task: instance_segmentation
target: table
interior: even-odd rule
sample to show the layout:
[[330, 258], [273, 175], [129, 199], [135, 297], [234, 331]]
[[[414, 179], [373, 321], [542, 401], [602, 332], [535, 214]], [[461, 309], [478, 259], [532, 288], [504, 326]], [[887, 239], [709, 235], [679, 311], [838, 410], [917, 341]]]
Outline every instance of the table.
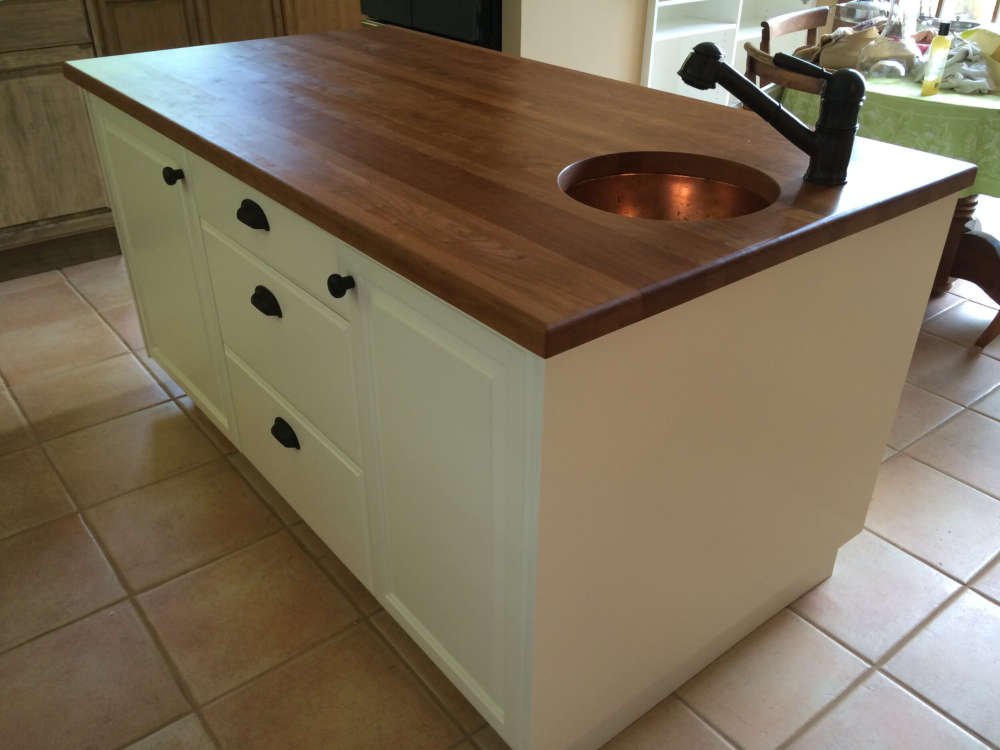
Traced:
[[[869, 82], [867, 97], [859, 121], [859, 135], [873, 139], [952, 157], [975, 163], [979, 167], [976, 182], [958, 201], [934, 285], [935, 295], [948, 290], [950, 277], [968, 279], [981, 287], [994, 299], [1000, 302], [1000, 240], [981, 231], [975, 216], [978, 194], [985, 194], [1000, 197], [1000, 95], [977, 96], [943, 92], [931, 97], [920, 97], [920, 84], [905, 81], [891, 82]], [[819, 109], [819, 99], [816, 95], [788, 89], [782, 93], [782, 105], [809, 124], [815, 122]], [[1000, 314], [998, 314], [975, 343], [984, 346], [1000, 333]]]

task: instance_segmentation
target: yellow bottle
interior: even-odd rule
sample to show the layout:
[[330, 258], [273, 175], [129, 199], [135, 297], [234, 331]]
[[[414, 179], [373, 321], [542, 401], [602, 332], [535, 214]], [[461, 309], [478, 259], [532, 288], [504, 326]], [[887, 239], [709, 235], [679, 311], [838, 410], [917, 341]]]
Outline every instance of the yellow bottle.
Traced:
[[930, 45], [921, 92], [921, 96], [929, 96], [938, 93], [944, 68], [946, 63], [951, 43], [949, 36], [950, 30], [950, 23], [944, 22], [940, 24], [938, 35], [934, 37]]

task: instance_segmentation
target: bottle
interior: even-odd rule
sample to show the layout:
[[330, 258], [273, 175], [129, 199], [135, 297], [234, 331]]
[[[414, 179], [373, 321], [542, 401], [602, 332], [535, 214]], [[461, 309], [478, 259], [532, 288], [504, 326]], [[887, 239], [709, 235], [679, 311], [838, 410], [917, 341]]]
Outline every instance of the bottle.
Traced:
[[925, 73], [921, 89], [921, 96], [927, 96], [937, 94], [939, 90], [943, 71], [946, 63], [951, 44], [949, 36], [951, 25], [947, 22], [942, 22], [939, 27], [938, 34], [931, 42], [925, 69]]

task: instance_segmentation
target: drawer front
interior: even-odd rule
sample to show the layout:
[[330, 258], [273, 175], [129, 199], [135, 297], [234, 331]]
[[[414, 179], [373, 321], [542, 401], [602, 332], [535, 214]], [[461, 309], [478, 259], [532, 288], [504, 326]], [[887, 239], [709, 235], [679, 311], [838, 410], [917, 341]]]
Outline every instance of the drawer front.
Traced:
[[[350, 323], [325, 308], [212, 227], [203, 222], [202, 228], [224, 343], [249, 365], [356, 463], [361, 463], [360, 439], [351, 340]], [[280, 310], [279, 318], [269, 306], [275, 303]], [[252, 296], [264, 310], [254, 306]]]
[[[366, 586], [371, 587], [368, 525], [362, 473], [293, 408], [263, 382], [260, 377], [230, 352], [227, 357], [242, 452], [320, 537]], [[300, 447], [286, 447], [271, 433], [276, 419], [284, 420], [294, 433]], [[288, 432], [278, 431], [287, 440]]]
[[0, 3], [0, 52], [85, 43], [90, 42], [90, 34], [82, 0], [10, 0]]
[[[348, 319], [354, 319], [356, 312], [356, 291], [350, 290], [337, 299], [329, 292], [328, 279], [333, 274], [343, 274], [338, 251], [343, 243], [310, 222], [200, 158], [195, 158], [193, 183], [201, 217], [216, 228], [311, 294], [323, 304]], [[236, 217], [245, 200], [251, 201], [259, 207], [267, 221], [268, 229], [253, 228]]]

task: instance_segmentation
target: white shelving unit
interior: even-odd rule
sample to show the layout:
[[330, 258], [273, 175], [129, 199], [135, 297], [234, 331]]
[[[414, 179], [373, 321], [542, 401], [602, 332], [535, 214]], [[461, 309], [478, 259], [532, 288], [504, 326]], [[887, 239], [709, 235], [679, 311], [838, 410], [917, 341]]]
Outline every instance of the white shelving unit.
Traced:
[[[721, 104], [734, 104], [727, 92], [720, 88], [704, 91], [697, 90], [683, 83], [676, 72], [696, 44], [706, 41], [714, 42], [721, 48], [728, 62], [741, 72], [745, 68], [746, 54], [743, 45], [745, 41], [759, 42], [761, 20], [807, 6], [799, 0], [649, 0], [643, 64], [643, 84], [653, 88]], [[772, 46], [772, 53], [779, 51], [790, 52], [804, 43], [805, 37], [803, 33], [779, 38]]]

